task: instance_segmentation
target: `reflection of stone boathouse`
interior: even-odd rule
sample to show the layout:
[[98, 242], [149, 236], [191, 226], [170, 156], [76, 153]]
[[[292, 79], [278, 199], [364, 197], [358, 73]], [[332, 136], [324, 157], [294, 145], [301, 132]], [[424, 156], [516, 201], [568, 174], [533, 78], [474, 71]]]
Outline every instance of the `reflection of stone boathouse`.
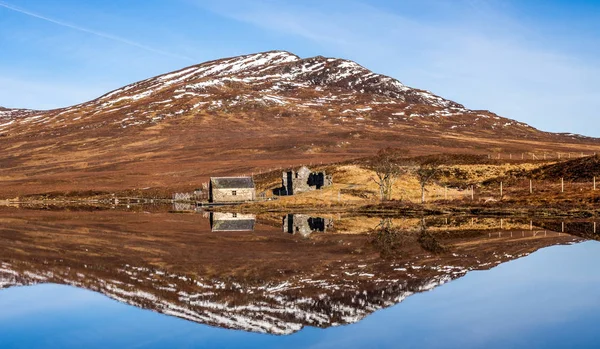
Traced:
[[227, 213], [215, 212], [210, 214], [210, 223], [212, 232], [240, 231], [253, 231], [255, 224], [256, 220], [256, 216], [251, 214]]
[[329, 228], [333, 227], [333, 222], [329, 219], [318, 217], [312, 217], [308, 215], [300, 214], [287, 214], [283, 219], [283, 229], [284, 233], [295, 234], [299, 234], [303, 236], [307, 236], [314, 232], [325, 232]]

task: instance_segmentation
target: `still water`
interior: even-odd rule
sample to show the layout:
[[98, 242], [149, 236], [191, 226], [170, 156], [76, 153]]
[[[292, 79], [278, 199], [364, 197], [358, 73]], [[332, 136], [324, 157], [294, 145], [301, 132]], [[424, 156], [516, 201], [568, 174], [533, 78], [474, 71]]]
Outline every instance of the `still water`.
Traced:
[[427, 219], [297, 215], [173, 214], [162, 212], [55, 212], [12, 210], [0, 210], [0, 348], [342, 348], [481, 348], [600, 348], [600, 335], [596, 328], [600, 320], [600, 243], [595, 241], [594, 221], [573, 222], [443, 217]]

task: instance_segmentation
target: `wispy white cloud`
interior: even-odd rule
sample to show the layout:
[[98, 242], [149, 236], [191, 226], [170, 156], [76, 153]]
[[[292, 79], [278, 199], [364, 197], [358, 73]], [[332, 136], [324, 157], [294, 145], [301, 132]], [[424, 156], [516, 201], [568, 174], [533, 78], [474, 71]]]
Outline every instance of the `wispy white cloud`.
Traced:
[[0, 6], [7, 9], [35, 18], [67, 28], [93, 35], [103, 38], [138, 48], [150, 52], [162, 55], [186, 60], [190, 61], [194, 61], [194, 59], [186, 56], [153, 47], [124, 38], [99, 31], [90, 29], [46, 16], [24, 9], [2, 1], [0, 1]]

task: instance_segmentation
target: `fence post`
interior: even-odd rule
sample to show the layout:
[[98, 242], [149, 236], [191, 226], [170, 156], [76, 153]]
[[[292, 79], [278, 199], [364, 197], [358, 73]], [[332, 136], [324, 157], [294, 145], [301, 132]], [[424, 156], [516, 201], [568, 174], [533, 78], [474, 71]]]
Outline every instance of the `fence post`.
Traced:
[[564, 193], [564, 178], [561, 178], [561, 193]]
[[593, 180], [593, 190], [596, 191], [596, 178], [594, 175]]
[[471, 188], [471, 198], [473, 202], [474, 200], [474, 185], [472, 185]]
[[533, 188], [532, 181], [530, 178], [530, 194], [534, 193], [533, 192]]
[[501, 180], [500, 185], [500, 197], [502, 200], [503, 196], [503, 183]]

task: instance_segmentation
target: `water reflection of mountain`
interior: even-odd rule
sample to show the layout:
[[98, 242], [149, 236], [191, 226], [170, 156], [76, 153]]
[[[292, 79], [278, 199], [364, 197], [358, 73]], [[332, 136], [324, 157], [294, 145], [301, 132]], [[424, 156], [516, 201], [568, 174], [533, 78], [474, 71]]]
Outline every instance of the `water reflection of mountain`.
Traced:
[[[485, 270], [504, 262], [525, 256], [543, 247], [582, 241], [577, 237], [532, 226], [530, 222], [502, 221], [505, 230], [492, 227], [484, 228], [488, 223], [465, 221], [469, 229], [460, 228], [461, 224], [430, 219], [431, 228], [424, 230], [420, 220], [413, 228], [403, 227], [382, 238], [394, 247], [391, 254], [384, 255], [376, 233], [358, 234], [335, 231], [310, 235], [310, 239], [295, 235], [281, 234], [281, 227], [256, 224], [252, 235], [245, 232], [212, 234], [209, 220], [197, 215], [146, 214], [119, 212], [73, 213], [47, 212], [21, 212], [16, 211], [0, 212], [3, 224], [0, 228], [0, 288], [41, 283], [65, 284], [97, 291], [122, 302], [212, 326], [278, 334], [290, 334], [306, 326], [327, 327], [356, 322], [375, 311], [398, 303], [412, 294], [425, 291], [462, 276], [471, 270]], [[345, 219], [336, 220], [336, 225], [349, 229]], [[392, 227], [408, 223], [402, 220], [391, 223]], [[377, 222], [366, 217], [358, 222]], [[443, 246], [437, 253], [431, 246]]]

